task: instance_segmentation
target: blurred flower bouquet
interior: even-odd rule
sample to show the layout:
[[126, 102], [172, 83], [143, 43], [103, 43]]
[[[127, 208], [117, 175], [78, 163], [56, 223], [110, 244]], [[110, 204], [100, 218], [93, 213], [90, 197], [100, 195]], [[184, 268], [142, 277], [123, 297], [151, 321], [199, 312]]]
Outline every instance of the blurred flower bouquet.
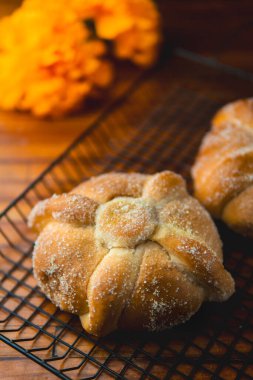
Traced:
[[157, 10], [152, 0], [60, 0], [56, 1], [46, 0], [25, 0], [21, 7], [10, 16], [3, 18], [0, 22], [0, 108], [7, 110], [20, 110], [29, 111], [38, 117], [52, 116], [60, 116], [70, 112], [79, 107], [87, 97], [91, 97], [112, 83], [115, 68], [110, 58], [113, 54], [117, 59], [128, 59], [138, 65], [146, 67], [151, 65], [155, 62], [161, 41], [160, 18]]

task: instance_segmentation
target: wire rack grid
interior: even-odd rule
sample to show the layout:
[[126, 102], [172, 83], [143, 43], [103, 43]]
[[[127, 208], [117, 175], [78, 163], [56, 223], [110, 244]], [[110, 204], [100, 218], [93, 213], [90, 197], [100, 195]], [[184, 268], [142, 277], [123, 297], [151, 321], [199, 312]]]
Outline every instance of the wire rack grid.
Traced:
[[[0, 223], [0, 339], [47, 369], [62, 379], [128, 379], [133, 380], [154, 379], [183, 379], [253, 379], [253, 259], [250, 241], [238, 236], [219, 224], [219, 228], [224, 244], [225, 265], [235, 278], [237, 291], [229, 301], [223, 304], [207, 304], [186, 324], [159, 334], [128, 334], [118, 332], [104, 338], [97, 339], [85, 333], [76, 317], [60, 311], [46, 299], [37, 286], [32, 273], [31, 254], [35, 237], [27, 228], [27, 217], [32, 208], [38, 201], [55, 193], [66, 192], [86, 178], [108, 171], [138, 171], [150, 173], [166, 169], [174, 170], [185, 176], [191, 189], [190, 167], [202, 137], [208, 128], [211, 116], [220, 105], [212, 95], [200, 90], [199, 82], [191, 84], [183, 74], [180, 82], [171, 79], [180, 65], [184, 67], [186, 59], [181, 50], [168, 71], [168, 62], [153, 72], [143, 76], [130, 88], [121, 101], [89, 128], [35, 181], [2, 213]], [[246, 78], [232, 79], [231, 89], [242, 87], [238, 83]], [[212, 68], [217, 84], [220, 77], [217, 73], [221, 68]], [[206, 61], [199, 63], [199, 70], [205, 70]], [[195, 62], [191, 70], [196, 70]]]

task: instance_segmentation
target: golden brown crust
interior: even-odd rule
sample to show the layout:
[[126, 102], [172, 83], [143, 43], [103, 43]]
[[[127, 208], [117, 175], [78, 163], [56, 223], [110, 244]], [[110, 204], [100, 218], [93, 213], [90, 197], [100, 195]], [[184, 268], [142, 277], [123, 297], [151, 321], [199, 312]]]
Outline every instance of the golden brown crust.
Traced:
[[250, 237], [253, 238], [253, 186], [250, 186], [227, 204], [223, 211], [222, 217], [225, 222], [237, 231]]
[[229, 273], [224, 270], [220, 257], [207, 246], [193, 236], [189, 236], [184, 232], [170, 226], [166, 227], [162, 226], [157, 232], [153, 238], [166, 249], [170, 256], [172, 262], [185, 273], [194, 278], [195, 282], [200, 284], [206, 291], [206, 297], [210, 300], [222, 301], [230, 295], [230, 291], [233, 286], [233, 280]]
[[245, 209], [246, 203], [249, 199], [246, 190], [253, 185], [253, 99], [245, 99], [229, 104], [221, 109], [214, 117], [211, 131], [204, 138], [192, 170], [196, 197], [200, 200], [213, 215], [222, 219], [234, 229], [246, 235], [252, 236], [253, 234], [251, 213], [247, 213], [240, 214], [239, 210]]
[[209, 214], [203, 208], [197, 200], [192, 197], [188, 195], [183, 202], [177, 199], [172, 202], [167, 203], [163, 208], [160, 214], [160, 220], [162, 224], [167, 224], [187, 233], [197, 239], [205, 243], [215, 253], [222, 258], [222, 243], [219, 237], [216, 227], [213, 223]]
[[151, 200], [158, 201], [165, 199], [168, 201], [171, 199], [176, 200], [174, 199], [179, 199], [186, 196], [186, 189], [184, 181], [182, 177], [172, 172], [164, 171], [165, 172], [158, 173], [152, 176], [145, 184], [143, 191], [143, 197]]
[[141, 329], [145, 328], [151, 331], [159, 331], [186, 321], [199, 309], [205, 297], [204, 290], [193, 282], [172, 263], [165, 249], [152, 241], [140, 247], [143, 256], [136, 285], [120, 320], [119, 326], [127, 329]]
[[88, 297], [89, 310], [87, 314], [81, 316], [81, 321], [84, 328], [89, 332], [96, 335], [104, 335], [114, 330], [118, 327], [118, 322], [124, 308], [132, 290], [133, 284], [133, 276], [136, 268], [133, 253], [133, 251], [126, 249], [120, 249], [114, 248], [107, 254], [95, 270], [90, 279], [88, 289]]
[[59, 195], [55, 195], [50, 198], [40, 202], [35, 206], [31, 213], [29, 217], [29, 226], [31, 226], [37, 231], [41, 231], [44, 227], [49, 221], [56, 220], [62, 222], [80, 225], [91, 225], [95, 223], [95, 213], [98, 206], [96, 202], [91, 199], [81, 195], [77, 194], [63, 194]]
[[77, 194], [88, 197], [99, 203], [104, 203], [116, 197], [121, 196], [137, 197], [141, 196], [144, 184], [148, 177], [147, 175], [136, 173], [124, 174], [126, 173], [108, 173], [90, 179], [84, 182], [71, 191], [72, 193]]
[[33, 261], [34, 273], [39, 285], [51, 300], [55, 304], [64, 310], [74, 313], [83, 313], [87, 308], [87, 287], [91, 275], [99, 263], [108, 251], [101, 247], [97, 248], [94, 236], [94, 227], [89, 227], [85, 228], [73, 226], [69, 224], [54, 222], [50, 222], [42, 231], [36, 243], [33, 254]]
[[70, 193], [44, 201], [32, 211], [29, 223], [40, 232], [34, 251], [34, 272], [39, 284], [48, 297], [61, 308], [79, 315], [83, 326], [87, 331], [98, 336], [107, 334], [117, 328], [159, 330], [169, 327], [184, 321], [194, 314], [205, 300], [221, 301], [226, 299], [234, 292], [234, 284], [232, 278], [223, 268], [221, 242], [212, 220], [198, 202], [188, 195], [183, 178], [171, 172], [166, 171], [152, 176], [137, 174], [110, 173], [90, 180], [80, 185]]
[[213, 120], [213, 124], [216, 128], [223, 124], [231, 121], [237, 124], [244, 125], [250, 128], [253, 128], [253, 98], [247, 98], [249, 99], [244, 99], [233, 102], [226, 105], [219, 110], [216, 114]]

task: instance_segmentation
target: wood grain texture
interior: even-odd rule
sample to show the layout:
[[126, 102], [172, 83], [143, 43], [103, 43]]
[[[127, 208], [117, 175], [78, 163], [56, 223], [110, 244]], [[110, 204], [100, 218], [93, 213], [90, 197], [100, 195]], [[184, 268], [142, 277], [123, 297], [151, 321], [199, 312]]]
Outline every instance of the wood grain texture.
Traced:
[[[92, 122], [116, 99], [124, 93], [140, 74], [139, 70], [129, 65], [120, 65], [117, 80], [112, 91], [104, 103], [90, 106], [84, 113], [64, 119], [50, 122], [37, 120], [29, 115], [0, 112], [0, 210], [7, 206], [9, 202], [13, 199], [54, 159]], [[204, 2], [200, 0], [173, 0], [160, 0], [160, 6], [165, 19], [165, 25], [171, 45], [185, 47], [205, 55], [218, 57], [222, 62], [237, 66], [253, 72], [253, 55], [252, 51], [253, 29], [252, 21], [253, 9], [253, 2], [249, 0], [221, 0], [213, 0]], [[40, 380], [53, 379], [56, 377], [44, 369], [23, 356], [8, 346], [0, 342], [0, 377], [5, 380]], [[20, 1], [16, 0], [0, 0], [0, 16], [10, 13]], [[212, 98], [221, 100], [237, 94], [218, 93], [214, 83], [217, 78], [210, 77], [209, 94], [212, 87]], [[249, 90], [242, 87], [239, 94], [250, 95]], [[234, 379], [233, 374], [225, 373], [223, 379]], [[159, 91], [160, 82], [153, 85], [153, 90]], [[197, 74], [201, 80], [201, 70]], [[165, 80], [170, 80], [169, 73]], [[178, 72], [182, 73], [178, 66]], [[241, 349], [247, 349], [245, 345]]]

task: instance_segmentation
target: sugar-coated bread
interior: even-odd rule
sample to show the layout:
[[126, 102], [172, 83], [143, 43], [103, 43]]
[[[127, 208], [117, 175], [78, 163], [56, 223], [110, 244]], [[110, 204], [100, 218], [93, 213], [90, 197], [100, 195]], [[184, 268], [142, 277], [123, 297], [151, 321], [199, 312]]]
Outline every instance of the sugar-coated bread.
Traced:
[[225, 301], [234, 291], [233, 277], [223, 268], [221, 243], [216, 229], [209, 215], [199, 203], [187, 193], [184, 180], [179, 176], [168, 170], [154, 175], [114, 173], [104, 174], [86, 181], [67, 194], [57, 195], [39, 203], [30, 214], [29, 225], [39, 232], [33, 254], [34, 273], [39, 285], [52, 302], [64, 310], [78, 314], [85, 331], [98, 336], [104, 335], [118, 328], [137, 330], [145, 329], [153, 331], [162, 330], [188, 320], [206, 300]]
[[194, 181], [195, 195], [206, 208], [210, 211], [212, 215], [225, 221], [232, 229], [253, 238], [253, 99], [246, 99], [234, 102], [223, 107], [215, 116], [212, 122], [212, 127], [210, 132], [206, 134], [203, 140], [192, 171]]

